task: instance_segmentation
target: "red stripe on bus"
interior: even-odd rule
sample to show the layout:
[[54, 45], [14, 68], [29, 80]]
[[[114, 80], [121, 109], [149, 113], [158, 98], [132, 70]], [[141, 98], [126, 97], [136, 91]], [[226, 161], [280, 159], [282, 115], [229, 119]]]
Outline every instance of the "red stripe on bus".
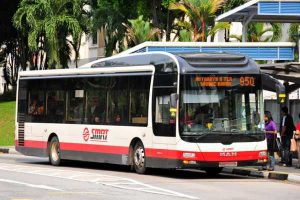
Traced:
[[[233, 154], [230, 152], [195, 152], [174, 150], [156, 149], [150, 148], [146, 148], [145, 151], [146, 157], [170, 159], [186, 160], [203, 161], [211, 162], [216, 161], [236, 161], [251, 160], [266, 159], [268, 156], [260, 157], [258, 153], [262, 151], [237, 151]], [[61, 142], [60, 145], [61, 150], [78, 151], [86, 152], [118, 154], [128, 154], [129, 150], [129, 147], [115, 146], [103, 145], [87, 144], [69, 143], [65, 143]], [[26, 140], [24, 147], [39, 148], [43, 149], [47, 148], [47, 142], [39, 141]], [[195, 157], [191, 158], [184, 158], [182, 153], [195, 153]], [[16, 142], [17, 145], [17, 139]]]
[[47, 142], [41, 141], [26, 140], [25, 139], [24, 144], [25, 147], [38, 148], [44, 149], [47, 148]]
[[[181, 151], [173, 150], [153, 149], [146, 149], [146, 156], [160, 158], [165, 158], [174, 159], [185, 160], [206, 161], [210, 162], [215, 161], [235, 161], [252, 160], [263, 159], [267, 158], [267, 156], [263, 157], [260, 157], [258, 153], [262, 151], [238, 151], [233, 154], [230, 152], [197, 152]], [[185, 158], [183, 157], [183, 153], [195, 153], [195, 157], [191, 158]]]

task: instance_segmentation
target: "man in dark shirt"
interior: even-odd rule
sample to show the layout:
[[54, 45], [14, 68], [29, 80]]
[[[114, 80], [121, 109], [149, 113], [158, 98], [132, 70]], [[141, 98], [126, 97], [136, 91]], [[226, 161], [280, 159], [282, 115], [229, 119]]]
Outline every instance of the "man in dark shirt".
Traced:
[[293, 135], [293, 130], [294, 132], [295, 128], [292, 116], [289, 114], [287, 106], [282, 108], [283, 118], [281, 124], [281, 139], [283, 151], [283, 155], [282, 155], [284, 163], [284, 166], [292, 166], [292, 154], [290, 151], [290, 147], [291, 143], [290, 141]]

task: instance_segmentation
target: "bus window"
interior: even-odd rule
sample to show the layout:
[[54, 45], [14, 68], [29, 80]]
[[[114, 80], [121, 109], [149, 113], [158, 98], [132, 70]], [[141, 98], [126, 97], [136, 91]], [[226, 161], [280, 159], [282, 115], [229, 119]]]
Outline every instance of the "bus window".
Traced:
[[85, 123], [94, 124], [105, 124], [106, 122], [107, 100], [107, 92], [111, 86], [107, 77], [99, 77], [97, 78], [90, 78], [86, 80], [85, 79], [86, 85], [85, 87], [86, 91], [86, 106]]
[[116, 83], [115, 87], [111, 90], [109, 92], [108, 115], [109, 120], [111, 125], [124, 125], [129, 124], [129, 114], [128, 116], [129, 111], [128, 107], [129, 103], [128, 88], [128, 77], [120, 77], [116, 78]]
[[173, 119], [172, 121], [170, 110], [170, 96], [174, 91], [174, 89], [162, 88], [156, 88], [155, 90], [154, 88], [153, 104], [153, 108], [152, 106], [153, 112], [153, 127], [154, 135], [159, 136], [168, 136], [175, 137], [176, 134], [175, 129], [175, 124]]
[[33, 122], [37, 122], [42, 121], [44, 113], [44, 92], [42, 91], [31, 91], [29, 92], [28, 105], [28, 115], [31, 116], [31, 121]]
[[72, 90], [67, 93], [67, 109], [66, 118], [67, 122], [80, 124], [81, 123], [83, 122], [84, 118], [84, 90]]
[[62, 123], [64, 122], [65, 108], [65, 91], [61, 90], [50, 90], [52, 91], [47, 91], [47, 108], [46, 112], [47, 116], [47, 120], [45, 120], [49, 123]]
[[139, 77], [133, 77], [130, 81], [131, 86], [130, 87], [130, 92], [129, 96], [130, 96], [130, 113], [131, 124], [134, 125], [147, 126], [148, 120], [148, 106], [149, 94], [150, 80], [150, 76], [148, 77], [143, 76]]

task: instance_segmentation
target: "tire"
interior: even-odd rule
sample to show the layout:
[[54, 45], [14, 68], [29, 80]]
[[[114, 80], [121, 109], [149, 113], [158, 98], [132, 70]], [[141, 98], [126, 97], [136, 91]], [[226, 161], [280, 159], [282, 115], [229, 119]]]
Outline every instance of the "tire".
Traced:
[[60, 147], [59, 141], [57, 137], [53, 137], [50, 142], [49, 147], [49, 161], [52, 165], [56, 166], [59, 166], [61, 164]]
[[215, 168], [205, 168], [204, 171], [210, 176], [215, 176], [219, 174], [219, 172], [220, 174], [223, 168], [221, 167], [217, 167]]
[[133, 164], [135, 171], [139, 174], [144, 174], [146, 171], [146, 159], [145, 150], [143, 145], [141, 141], [138, 141], [134, 147], [133, 154]]

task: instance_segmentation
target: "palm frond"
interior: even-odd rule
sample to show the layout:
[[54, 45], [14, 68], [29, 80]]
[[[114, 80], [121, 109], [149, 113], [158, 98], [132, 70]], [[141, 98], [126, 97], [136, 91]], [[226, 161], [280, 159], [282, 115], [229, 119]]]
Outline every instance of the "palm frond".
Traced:
[[216, 24], [215, 25], [210, 31], [208, 34], [209, 35], [214, 35], [219, 31], [225, 29], [225, 30], [229, 30], [231, 25], [230, 24], [229, 22], [220, 22]]

